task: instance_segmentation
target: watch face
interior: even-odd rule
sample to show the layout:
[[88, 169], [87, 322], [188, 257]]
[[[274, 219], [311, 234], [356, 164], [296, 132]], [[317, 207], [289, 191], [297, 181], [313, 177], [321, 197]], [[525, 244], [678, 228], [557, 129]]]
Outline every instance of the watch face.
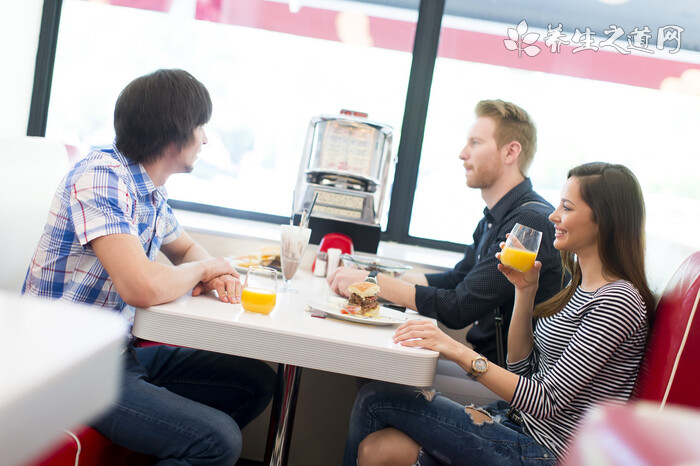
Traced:
[[486, 359], [482, 358], [478, 358], [473, 361], [473, 369], [477, 372], [482, 373], [486, 371], [488, 367], [488, 363]]

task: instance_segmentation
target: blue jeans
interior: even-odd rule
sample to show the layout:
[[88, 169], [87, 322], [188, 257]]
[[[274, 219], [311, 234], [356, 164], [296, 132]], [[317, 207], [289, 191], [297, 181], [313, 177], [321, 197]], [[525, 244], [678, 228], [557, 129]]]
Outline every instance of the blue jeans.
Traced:
[[490, 414], [494, 422], [485, 422], [479, 425], [474, 424], [470, 415], [465, 412], [465, 407], [453, 401], [439, 395], [429, 402], [416, 388], [374, 381], [360, 390], [352, 411], [349, 432], [344, 455], [344, 466], [356, 466], [358, 445], [368, 434], [390, 426], [405, 433], [421, 446], [417, 462], [420, 466], [435, 465], [506, 465], [521, 464], [556, 465], [556, 457], [549, 449], [540, 445], [519, 426], [511, 421], [506, 415], [510, 407], [506, 402], [500, 401], [481, 408]]
[[130, 346], [125, 353], [125, 367], [120, 396], [112, 408], [90, 425], [114, 442], [131, 450], [162, 458], [158, 465], [233, 465], [240, 456], [242, 443], [240, 430], [263, 411], [273, 395], [275, 372], [264, 362], [192, 349], [166, 346], [157, 346], [141, 348]]

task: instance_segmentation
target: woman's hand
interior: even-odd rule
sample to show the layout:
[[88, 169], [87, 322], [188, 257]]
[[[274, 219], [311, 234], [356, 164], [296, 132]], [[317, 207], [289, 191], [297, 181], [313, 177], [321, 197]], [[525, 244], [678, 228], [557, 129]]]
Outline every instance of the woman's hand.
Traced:
[[[498, 264], [498, 270], [502, 272], [509, 281], [519, 290], [523, 291], [527, 290], [532, 291], [537, 291], [539, 280], [539, 275], [542, 265], [540, 261], [535, 261], [534, 266], [526, 272], [520, 272], [520, 271], [504, 265], [501, 263]], [[500, 262], [501, 254], [500, 252], [496, 254], [496, 257]], [[505, 243], [501, 242], [499, 246], [503, 250]]]
[[462, 351], [468, 349], [463, 345], [456, 341], [442, 331], [434, 324], [430, 321], [424, 320], [410, 320], [398, 327], [393, 338], [394, 342], [403, 346], [412, 347], [421, 347], [439, 352], [450, 360], [458, 360]]

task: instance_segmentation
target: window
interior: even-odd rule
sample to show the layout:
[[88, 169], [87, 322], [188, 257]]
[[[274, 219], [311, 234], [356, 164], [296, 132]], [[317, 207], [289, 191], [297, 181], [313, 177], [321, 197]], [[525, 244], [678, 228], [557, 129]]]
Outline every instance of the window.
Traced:
[[[691, 245], [690, 235], [679, 235], [670, 225], [684, 225], [684, 231], [700, 228], [700, 187], [695, 180], [698, 164], [700, 149], [693, 143], [695, 122], [700, 121], [700, 53], [684, 51], [671, 52], [677, 42], [665, 44], [666, 50], [656, 50], [656, 37], [651, 38], [648, 50], [626, 55], [612, 47], [574, 52], [575, 44], [561, 45], [561, 51], [553, 52], [541, 41], [533, 44], [541, 49], [537, 56], [531, 57], [506, 49], [507, 28], [515, 29], [522, 17], [512, 24], [477, 21], [447, 14], [443, 19], [440, 46], [435, 66], [416, 191], [409, 232], [411, 236], [460, 243], [471, 243], [471, 234], [482, 213], [484, 203], [478, 191], [466, 187], [462, 162], [458, 157], [474, 119], [473, 110], [478, 100], [498, 98], [518, 103], [531, 114], [538, 127], [538, 149], [529, 174], [537, 191], [555, 205], [568, 170], [577, 164], [597, 160], [626, 164], [637, 175], [643, 188], [647, 204], [647, 226], [649, 234]], [[555, 29], [559, 23], [581, 30], [597, 25], [583, 23], [574, 16], [547, 18]], [[548, 29], [545, 22], [542, 30], [528, 26], [527, 32], [546, 37]], [[606, 18], [596, 40], [607, 37], [602, 30], [618, 18]], [[458, 11], [464, 4], [448, 0], [446, 10]], [[649, 22], [656, 35], [657, 28], [668, 24]], [[679, 17], [677, 25], [691, 26]], [[564, 30], [570, 42], [574, 33]]]
[[[193, 176], [175, 176], [167, 183], [171, 198], [186, 201], [188, 208], [272, 221], [288, 216], [308, 122], [314, 114], [334, 114], [344, 108], [368, 113], [371, 119], [394, 127], [394, 152], [398, 150], [397, 189], [385, 196], [396, 204], [384, 210], [384, 239], [458, 250], [467, 242], [484, 206], [478, 191], [467, 188], [458, 156], [473, 120], [473, 106], [483, 98], [500, 98], [521, 104], [538, 124], [538, 151], [529, 173], [537, 190], [555, 204], [568, 169], [584, 161], [603, 160], [627, 164], [638, 176], [646, 194], [648, 233], [691, 245], [690, 235], [680, 235], [666, 225], [684, 225], [685, 232], [700, 228], [700, 189], [694, 179], [700, 150], [691, 138], [700, 115], [700, 34], [690, 26], [700, 23], [700, 8], [694, 0], [671, 0], [662, 4], [631, 2], [613, 5], [608, 1], [563, 4], [552, 0], [472, 2], [456, 0], [360, 0], [353, 1], [287, 0], [120, 0], [102, 1], [64, 0], [62, 10], [46, 135], [82, 147], [107, 144], [112, 140], [111, 116], [117, 93], [136, 76], [161, 67], [187, 68], [208, 86], [214, 101], [214, 115], [207, 129], [210, 141]], [[538, 54], [530, 57], [523, 42], [506, 45], [510, 28], [520, 41], [528, 32], [538, 34]], [[551, 41], [554, 32], [563, 42]], [[620, 49], [637, 48], [628, 55]], [[665, 50], [655, 48], [660, 39]]]
[[[309, 121], [316, 114], [336, 114], [343, 108], [367, 113], [371, 119], [394, 127], [394, 154], [398, 148], [417, 14], [416, 8], [398, 8], [353, 2], [307, 2], [286, 2], [258, 0], [186, 1], [129, 1], [95, 2], [72, 0], [63, 3], [47, 131], [47, 136], [82, 147], [84, 153], [88, 146], [109, 144], [113, 141], [112, 112], [118, 92], [133, 78], [158, 68], [176, 67], [188, 70], [208, 87], [214, 104], [214, 113], [206, 129], [209, 140], [191, 177], [175, 175], [166, 184], [171, 198], [204, 206], [288, 217]], [[140, 9], [118, 5], [140, 5]]]

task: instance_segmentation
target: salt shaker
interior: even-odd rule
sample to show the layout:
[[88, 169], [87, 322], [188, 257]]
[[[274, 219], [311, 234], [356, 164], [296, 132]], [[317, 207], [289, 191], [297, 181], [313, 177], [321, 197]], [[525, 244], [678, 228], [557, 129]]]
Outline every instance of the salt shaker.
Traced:
[[342, 250], [337, 248], [329, 248], [327, 251], [327, 259], [328, 259], [326, 272], [329, 277], [338, 266], [340, 257]]
[[327, 255], [325, 252], [319, 252], [316, 257], [313, 273], [314, 276], [322, 277], [326, 277], [327, 265], [327, 261], [326, 263]]

